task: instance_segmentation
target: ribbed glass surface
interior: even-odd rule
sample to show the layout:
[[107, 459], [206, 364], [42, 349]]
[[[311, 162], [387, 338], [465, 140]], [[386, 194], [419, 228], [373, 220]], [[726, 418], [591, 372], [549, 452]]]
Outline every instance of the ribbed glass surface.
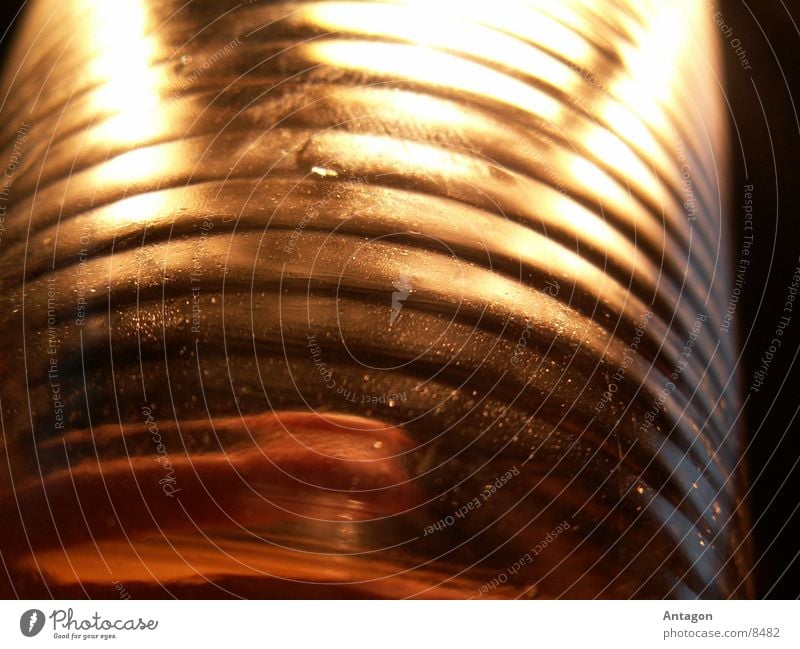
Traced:
[[733, 368], [735, 333], [722, 317], [730, 292], [727, 244], [719, 235], [726, 213], [727, 151], [715, 30], [706, 3], [688, 1], [290, 2], [34, 1], [5, 71], [0, 126], [6, 170], [0, 250], [0, 398], [4, 450], [0, 463], [0, 549], [17, 596], [116, 596], [120, 586], [141, 597], [723, 597], [747, 595], [737, 382]]

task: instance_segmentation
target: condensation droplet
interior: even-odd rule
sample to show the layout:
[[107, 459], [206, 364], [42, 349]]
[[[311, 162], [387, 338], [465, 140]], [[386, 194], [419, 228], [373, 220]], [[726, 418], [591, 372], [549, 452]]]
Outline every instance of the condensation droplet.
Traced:
[[339, 173], [334, 170], [319, 166], [315, 166], [311, 168], [311, 172], [319, 176], [324, 177], [337, 177]]

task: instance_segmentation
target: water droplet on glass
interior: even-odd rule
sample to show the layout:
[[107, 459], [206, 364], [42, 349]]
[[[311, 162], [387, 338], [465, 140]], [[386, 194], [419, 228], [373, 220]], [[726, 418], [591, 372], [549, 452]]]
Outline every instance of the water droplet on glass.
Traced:
[[317, 175], [321, 177], [337, 177], [339, 173], [335, 171], [335, 170], [319, 166], [314, 166], [311, 170], [312, 173]]

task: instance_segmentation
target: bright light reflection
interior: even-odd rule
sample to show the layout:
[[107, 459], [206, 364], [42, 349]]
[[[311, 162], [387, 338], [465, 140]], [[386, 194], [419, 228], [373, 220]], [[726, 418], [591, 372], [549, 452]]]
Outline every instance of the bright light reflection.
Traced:
[[87, 29], [90, 35], [85, 44], [93, 53], [89, 58], [88, 73], [92, 80], [101, 84], [92, 92], [92, 102], [98, 113], [98, 121], [104, 119], [94, 130], [93, 137], [110, 144], [133, 143], [149, 139], [162, 132], [165, 127], [161, 105], [163, 98], [160, 91], [163, 86], [163, 73], [153, 63], [158, 52], [156, 39], [148, 33], [147, 9], [144, 0], [116, 0], [112, 2], [93, 0], [78, 0], [80, 4], [76, 8], [89, 23]]

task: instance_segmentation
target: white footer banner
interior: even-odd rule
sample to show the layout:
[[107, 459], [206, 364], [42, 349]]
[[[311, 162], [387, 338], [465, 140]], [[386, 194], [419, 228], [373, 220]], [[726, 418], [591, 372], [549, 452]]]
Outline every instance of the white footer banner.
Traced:
[[547, 646], [551, 643], [592, 643], [585, 646], [614, 647], [690, 646], [707, 647], [800, 647], [800, 604], [796, 601], [630, 601], [213, 601], [78, 600], [72, 601], [0, 601], [0, 648], [59, 646], [64, 647], [178, 647], [187, 641], [197, 641], [202, 648], [212, 643], [226, 643], [226, 647], [306, 647], [387, 649], [417, 647], [452, 647], [456, 649]]

